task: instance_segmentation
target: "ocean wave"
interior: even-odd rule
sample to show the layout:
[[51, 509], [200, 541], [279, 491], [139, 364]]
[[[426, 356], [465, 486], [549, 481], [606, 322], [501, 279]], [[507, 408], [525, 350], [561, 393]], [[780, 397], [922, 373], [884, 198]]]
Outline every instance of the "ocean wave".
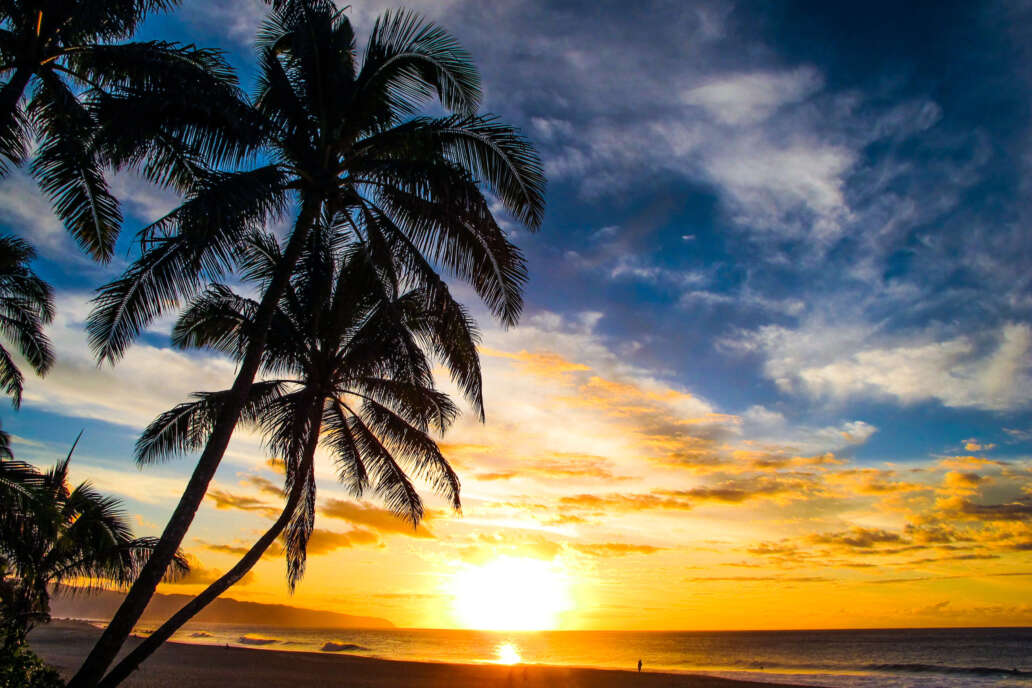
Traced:
[[259, 646], [274, 644], [280, 642], [278, 639], [250, 634], [246, 634], [239, 637], [237, 642], [248, 645]]
[[326, 652], [345, 652], [366, 651], [369, 649], [358, 644], [328, 641], [322, 646], [321, 651]]
[[864, 670], [898, 673], [931, 673], [988, 676], [997, 675], [1015, 677], [1032, 677], [1032, 671], [1020, 670], [1016, 668], [1007, 669], [995, 667], [973, 666], [957, 666], [914, 663], [905, 663], [901, 664], [873, 664], [864, 666]]
[[875, 663], [865, 664], [833, 663], [813, 663], [805, 662], [795, 663], [752, 661], [743, 664], [753, 670], [823, 671], [842, 672], [872, 672], [898, 674], [932, 674], [987, 677], [994, 676], [1019, 677], [1032, 677], [1032, 671], [1013, 668], [978, 666], [961, 666], [920, 663]]
[[197, 631], [190, 634], [190, 638], [210, 638], [214, 637], [212, 634], [204, 631]]

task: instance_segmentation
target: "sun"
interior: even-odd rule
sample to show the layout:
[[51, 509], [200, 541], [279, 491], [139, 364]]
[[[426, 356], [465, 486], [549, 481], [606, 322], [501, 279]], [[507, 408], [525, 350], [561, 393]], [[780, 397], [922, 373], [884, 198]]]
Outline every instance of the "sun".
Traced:
[[457, 573], [452, 582], [452, 591], [455, 601], [455, 613], [460, 623], [466, 628], [488, 630], [548, 630], [557, 628], [560, 614], [572, 607], [566, 574], [552, 562], [528, 558], [501, 557], [481, 566], [471, 566]]

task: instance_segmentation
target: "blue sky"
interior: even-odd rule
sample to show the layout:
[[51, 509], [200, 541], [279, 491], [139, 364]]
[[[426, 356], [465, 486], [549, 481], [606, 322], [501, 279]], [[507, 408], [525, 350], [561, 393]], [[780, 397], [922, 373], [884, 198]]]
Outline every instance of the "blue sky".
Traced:
[[[1021, 2], [693, 2], [446, 2], [409, 4], [449, 29], [472, 53], [484, 76], [487, 109], [522, 128], [541, 150], [549, 180], [547, 221], [536, 236], [510, 226], [530, 265], [525, 324], [506, 335], [480, 311], [489, 346], [514, 354], [548, 354], [604, 372], [607, 378], [690, 395], [709, 413], [735, 418], [733, 431], [714, 421], [706, 441], [782, 447], [799, 455], [831, 452], [854, 467], [920, 466], [964, 454], [1024, 467], [1032, 447], [1032, 314], [1029, 182], [1032, 6]], [[83, 465], [122, 471], [143, 418], [213, 379], [229, 379], [229, 365], [212, 357], [169, 352], [160, 326], [145, 338], [151, 356], [106, 372], [91, 369], [83, 343], [75, 341], [87, 293], [122, 268], [135, 230], [174, 205], [174, 199], [128, 176], [116, 179], [127, 213], [120, 257], [104, 268], [83, 259], [24, 178], [9, 178], [0, 187], [0, 224], [39, 246], [39, 271], [58, 286], [68, 310], [56, 336], [69, 360], [55, 382], [33, 383], [23, 411], [2, 413], [4, 427], [49, 451], [66, 445], [86, 426]], [[263, 6], [252, 0], [187, 0], [175, 15], [153, 18], [142, 33], [223, 48], [250, 87], [251, 39]], [[147, 469], [171, 483], [154, 484], [155, 500], [127, 494], [149, 522], [159, 521], [183, 467]], [[534, 406], [534, 389], [496, 387], [500, 410], [491, 431], [506, 432], [512, 398]], [[354, 3], [351, 16], [361, 36], [387, 3]], [[1029, 503], [1021, 484], [996, 478], [997, 493], [979, 498]], [[131, 382], [133, 367], [171, 371], [171, 383]], [[547, 413], [529, 431], [547, 437]], [[46, 451], [27, 442], [23, 451], [40, 458]]]

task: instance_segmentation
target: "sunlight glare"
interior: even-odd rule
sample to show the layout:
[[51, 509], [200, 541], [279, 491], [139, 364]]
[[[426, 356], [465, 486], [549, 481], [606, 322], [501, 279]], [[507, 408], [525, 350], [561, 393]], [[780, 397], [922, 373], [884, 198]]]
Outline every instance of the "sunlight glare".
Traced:
[[508, 665], [514, 665], [523, 661], [518, 649], [514, 643], [510, 642], [499, 643], [496, 649], [496, 663]]
[[572, 607], [565, 573], [548, 561], [526, 558], [501, 557], [481, 566], [472, 566], [456, 574], [452, 581], [456, 615], [465, 628], [488, 630], [548, 630], [557, 628], [560, 614]]

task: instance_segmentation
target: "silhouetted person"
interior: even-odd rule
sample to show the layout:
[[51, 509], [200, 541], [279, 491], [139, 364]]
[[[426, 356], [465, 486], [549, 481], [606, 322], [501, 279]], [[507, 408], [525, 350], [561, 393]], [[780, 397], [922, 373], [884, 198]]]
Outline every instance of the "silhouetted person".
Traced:
[[642, 665], [643, 667], [642, 661], [643, 660], [639, 659], [637, 665], [637, 669], [639, 673], [642, 671]]

